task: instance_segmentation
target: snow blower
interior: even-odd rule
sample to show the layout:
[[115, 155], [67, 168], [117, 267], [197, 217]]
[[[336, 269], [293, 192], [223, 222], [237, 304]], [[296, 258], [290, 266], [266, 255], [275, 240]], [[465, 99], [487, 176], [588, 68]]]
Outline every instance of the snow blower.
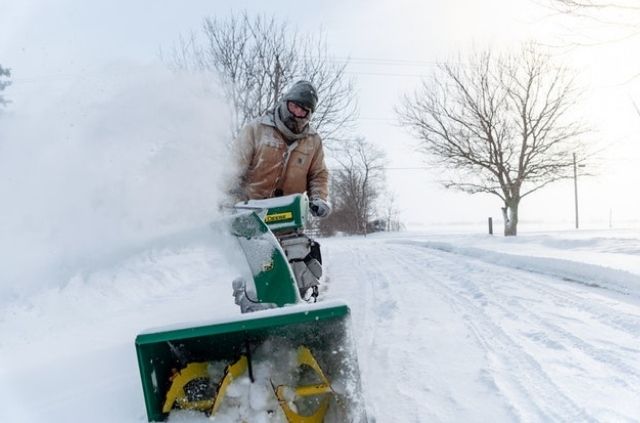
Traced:
[[233, 296], [244, 314], [234, 319], [146, 332], [137, 336], [135, 341], [148, 421], [165, 421], [172, 414], [204, 413], [212, 420], [222, 422], [253, 422], [260, 421], [298, 423], [344, 422], [367, 422], [361, 394], [358, 365], [350, 330], [349, 307], [341, 301], [316, 302], [321, 259], [317, 245], [303, 233], [308, 207], [307, 196], [298, 194], [274, 199], [251, 201], [236, 206], [239, 212], [230, 219], [228, 230], [239, 243], [252, 276], [233, 280]]

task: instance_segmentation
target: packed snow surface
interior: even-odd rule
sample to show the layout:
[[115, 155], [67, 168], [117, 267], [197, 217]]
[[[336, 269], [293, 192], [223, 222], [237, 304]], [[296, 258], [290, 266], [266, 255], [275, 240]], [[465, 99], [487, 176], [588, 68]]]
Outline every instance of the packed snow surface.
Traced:
[[[571, 232], [528, 233], [514, 238], [455, 234], [406, 233], [321, 239], [326, 277], [321, 294], [321, 301], [342, 299], [350, 305], [365, 398], [371, 422], [418, 422], [607, 421], [630, 422], [640, 420], [640, 235], [639, 231]], [[18, 293], [0, 302], [0, 422], [146, 422], [146, 417], [133, 340], [137, 334], [148, 328], [240, 316], [231, 296], [231, 283], [239, 270], [230, 255], [229, 242], [205, 227], [166, 238], [101, 262], [85, 262], [75, 273], [22, 295]], [[173, 421], [193, 422], [208, 421], [204, 416], [185, 412], [171, 415]], [[257, 387], [253, 401], [269, 400]], [[236, 389], [236, 395], [248, 395], [249, 390]]]

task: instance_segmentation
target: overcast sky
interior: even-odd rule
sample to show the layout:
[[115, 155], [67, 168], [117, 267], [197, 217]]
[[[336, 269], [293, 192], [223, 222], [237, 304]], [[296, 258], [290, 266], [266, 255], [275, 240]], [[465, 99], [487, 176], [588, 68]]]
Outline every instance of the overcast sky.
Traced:
[[[582, 23], [578, 26], [568, 19], [556, 16], [531, 0], [369, 1], [325, 1], [321, 2], [263, 1], [90, 1], [73, 0], [45, 1], [0, 1], [0, 64], [12, 68], [14, 84], [6, 93], [18, 108], [22, 99], [55, 91], [65, 91], [75, 80], [88, 76], [105, 81], [128, 70], [130, 64], [143, 65], [159, 62], [159, 51], [170, 48], [179, 35], [198, 29], [205, 16], [226, 16], [233, 11], [272, 14], [291, 23], [301, 31], [325, 31], [331, 55], [338, 59], [351, 57], [348, 72], [356, 81], [360, 114], [356, 131], [385, 150], [389, 156], [388, 187], [396, 196], [404, 221], [409, 224], [466, 221], [485, 222], [488, 215], [498, 219], [500, 203], [498, 198], [451, 193], [438, 186], [438, 171], [425, 169], [420, 156], [414, 153], [416, 142], [403, 128], [397, 126], [393, 108], [401, 96], [418, 86], [421, 76], [429, 74], [436, 62], [446, 60], [474, 47], [516, 48], [524, 40], [534, 40], [558, 46], [580, 32], [599, 39], [618, 35], [613, 30]], [[640, 105], [640, 78], [631, 79], [640, 69], [640, 39], [631, 38], [624, 41], [571, 49], [554, 49], [558, 60], [575, 67], [580, 73], [579, 82], [587, 89], [584, 102], [576, 106], [597, 131], [590, 136], [606, 147], [599, 157], [599, 176], [579, 180], [581, 217], [585, 224], [607, 225], [611, 215], [614, 225], [640, 218], [640, 139], [640, 118], [633, 106], [634, 99]], [[560, 223], [570, 228], [573, 221], [573, 181], [566, 181], [524, 199], [521, 208], [521, 220]]]

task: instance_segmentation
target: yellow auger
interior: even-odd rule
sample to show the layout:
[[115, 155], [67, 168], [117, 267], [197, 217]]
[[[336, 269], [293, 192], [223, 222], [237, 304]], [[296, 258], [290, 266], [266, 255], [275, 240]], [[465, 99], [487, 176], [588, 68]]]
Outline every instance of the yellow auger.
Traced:
[[183, 369], [175, 373], [171, 378], [171, 387], [167, 392], [162, 411], [168, 414], [175, 405], [179, 408], [184, 409], [193, 409], [203, 411], [211, 408], [213, 404], [213, 399], [198, 400], [194, 401], [189, 399], [188, 393], [185, 391], [185, 387], [191, 383], [201, 381], [208, 383], [209, 377], [207, 369], [209, 364], [205, 362], [203, 363], [190, 363]]
[[[243, 355], [235, 362], [226, 366], [224, 376], [218, 385], [213, 398], [190, 400], [186, 387], [191, 383], [200, 381], [208, 384], [209, 375], [207, 362], [190, 363], [183, 369], [174, 374], [170, 388], [167, 393], [162, 412], [169, 413], [174, 406], [181, 409], [197, 410], [202, 411], [213, 416], [218, 410], [222, 403], [228, 386], [247, 371], [249, 364], [247, 357]], [[312, 369], [320, 380], [320, 383], [296, 387], [293, 391], [296, 398], [325, 395], [317, 409], [311, 415], [305, 416], [298, 413], [291, 407], [292, 399], [286, 399], [287, 385], [272, 386], [279, 404], [289, 423], [322, 423], [327, 412], [333, 391], [329, 382], [310, 350], [304, 346], [299, 346], [297, 353], [298, 366], [305, 365]]]
[[304, 397], [325, 395], [316, 411], [311, 416], [303, 416], [294, 411], [290, 406], [285, 394], [286, 392], [286, 386], [282, 385], [274, 387], [275, 394], [282, 409], [289, 423], [322, 423], [330, 403], [331, 396], [326, 394], [333, 393], [330, 383], [322, 371], [316, 360], [309, 349], [303, 345], [298, 348], [298, 362], [299, 366], [305, 365], [314, 370], [316, 374], [320, 379], [322, 383], [297, 387], [295, 390], [296, 397]]

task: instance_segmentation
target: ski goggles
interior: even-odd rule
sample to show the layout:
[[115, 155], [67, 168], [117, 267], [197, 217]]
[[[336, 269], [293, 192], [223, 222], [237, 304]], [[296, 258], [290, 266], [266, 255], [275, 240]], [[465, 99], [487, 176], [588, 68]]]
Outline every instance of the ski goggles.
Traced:
[[309, 116], [310, 112], [308, 109], [293, 101], [288, 100], [290, 101], [287, 101], [287, 108], [290, 113], [296, 118], [305, 118]]

